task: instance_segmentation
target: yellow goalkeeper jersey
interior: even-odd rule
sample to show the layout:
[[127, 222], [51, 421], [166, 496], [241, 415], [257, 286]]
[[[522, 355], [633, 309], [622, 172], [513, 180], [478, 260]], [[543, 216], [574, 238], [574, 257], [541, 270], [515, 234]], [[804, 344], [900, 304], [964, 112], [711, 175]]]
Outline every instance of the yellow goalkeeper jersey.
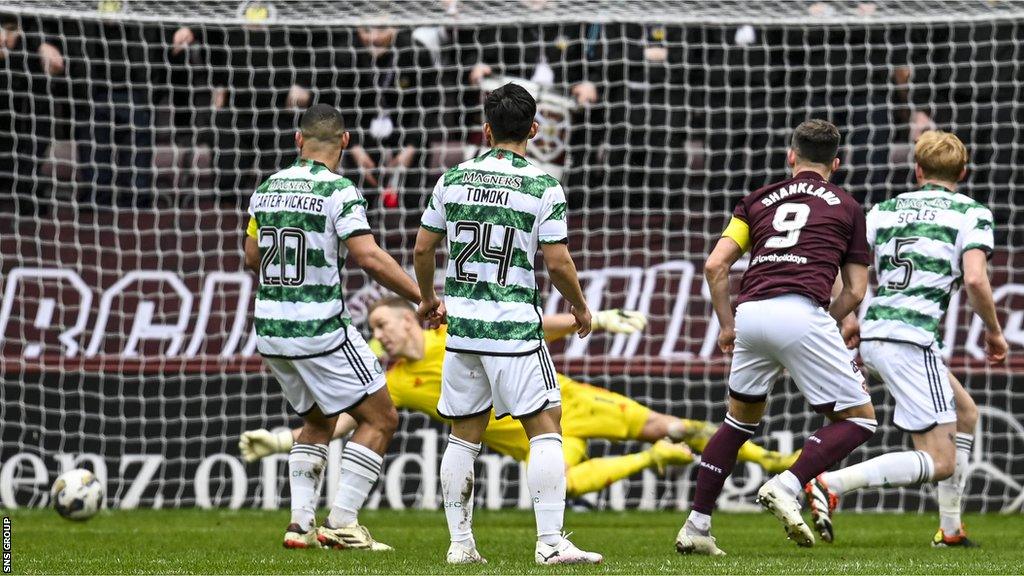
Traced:
[[[604, 389], [580, 383], [558, 373], [557, 377], [562, 393], [562, 424], [564, 437], [581, 439], [600, 438], [618, 441], [637, 438], [650, 412], [648, 408], [626, 397]], [[420, 360], [399, 360], [388, 369], [386, 378], [391, 397], [397, 407], [421, 412], [438, 421], [447, 421], [436, 412], [441, 390], [442, 368], [445, 351], [446, 329], [443, 325], [440, 329], [424, 331], [424, 357]], [[490, 448], [524, 462], [529, 454], [529, 442], [521, 424], [512, 418], [495, 419], [493, 412], [482, 441]]]

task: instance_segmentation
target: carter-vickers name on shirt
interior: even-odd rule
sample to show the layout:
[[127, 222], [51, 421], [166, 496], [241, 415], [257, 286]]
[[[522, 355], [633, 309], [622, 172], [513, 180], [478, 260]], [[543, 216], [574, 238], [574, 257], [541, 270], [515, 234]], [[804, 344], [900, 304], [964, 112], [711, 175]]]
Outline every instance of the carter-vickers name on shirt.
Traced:
[[266, 209], [273, 209], [277, 208], [295, 210], [323, 212], [324, 198], [305, 195], [273, 194], [257, 194], [253, 200], [253, 209], [257, 210]]

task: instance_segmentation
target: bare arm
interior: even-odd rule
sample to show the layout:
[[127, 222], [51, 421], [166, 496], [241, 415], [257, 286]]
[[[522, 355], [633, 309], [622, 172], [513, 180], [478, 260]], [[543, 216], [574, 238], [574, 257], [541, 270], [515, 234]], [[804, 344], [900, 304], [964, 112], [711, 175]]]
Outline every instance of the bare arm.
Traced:
[[987, 357], [990, 362], [1000, 362], [1005, 359], [1008, 347], [997, 317], [993, 296], [987, 269], [987, 256], [984, 251], [977, 249], [967, 250], [963, 255], [963, 284], [971, 306], [974, 311], [983, 321], [985, 328], [985, 342]]
[[723, 353], [731, 353], [734, 347], [735, 335], [735, 320], [731, 302], [729, 279], [729, 273], [732, 266], [742, 255], [744, 251], [736, 241], [729, 237], [721, 237], [705, 262], [704, 271], [705, 277], [709, 286], [713, 307], [720, 324], [719, 346]]
[[584, 337], [591, 332], [592, 318], [583, 294], [579, 281], [576, 268], [566, 244], [562, 243], [541, 244], [546, 267], [553, 285], [571, 305], [571, 313], [576, 321], [576, 330], [579, 337]]
[[434, 279], [436, 267], [435, 260], [437, 247], [445, 236], [422, 227], [418, 230], [414, 252], [414, 268], [422, 299], [418, 314], [435, 326], [439, 324], [444, 315], [444, 307], [437, 295], [434, 285]]
[[[618, 309], [607, 309], [592, 312], [592, 328], [594, 332], [604, 331], [619, 334], [634, 334], [644, 330], [648, 322], [647, 315], [639, 311]], [[569, 312], [543, 316], [543, 327], [546, 340], [550, 342], [560, 339], [576, 331], [576, 319]]]
[[246, 236], [244, 244], [245, 260], [245, 266], [259, 275], [260, 254], [257, 240], [250, 236]]
[[840, 274], [842, 281], [842, 285], [838, 295], [834, 297], [829, 308], [829, 313], [837, 322], [841, 322], [857, 308], [865, 296], [868, 282], [868, 267], [862, 264], [848, 263], [840, 266]]
[[546, 341], [551, 342], [556, 341], [576, 331], [577, 327], [575, 317], [569, 313], [557, 313], [559, 314], [545, 315], [542, 319], [542, 324]]
[[356, 236], [352, 236], [344, 241], [348, 250], [358, 265], [366, 271], [377, 282], [401, 296], [413, 302], [420, 302], [420, 293], [414, 281], [389, 254], [379, 247], [371, 234], [362, 234]]

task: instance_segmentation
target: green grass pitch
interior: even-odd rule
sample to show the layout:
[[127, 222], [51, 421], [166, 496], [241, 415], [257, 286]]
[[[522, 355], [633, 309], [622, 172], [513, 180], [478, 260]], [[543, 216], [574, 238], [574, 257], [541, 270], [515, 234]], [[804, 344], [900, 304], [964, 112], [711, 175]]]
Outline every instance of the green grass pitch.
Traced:
[[767, 514], [718, 514], [714, 527], [720, 546], [730, 554], [724, 558], [681, 556], [674, 551], [673, 540], [685, 515], [671, 512], [567, 513], [566, 524], [577, 544], [605, 554], [605, 565], [594, 567], [540, 567], [533, 564], [533, 517], [529, 511], [479, 511], [475, 523], [479, 550], [491, 561], [487, 566], [449, 567], [442, 562], [448, 544], [445, 522], [441, 512], [367, 511], [360, 517], [378, 539], [397, 548], [389, 553], [316, 550], [288, 551], [279, 545], [288, 517], [287, 511], [221, 511], [181, 510], [107, 511], [84, 523], [67, 522], [51, 510], [16, 510], [3, 512], [13, 520], [12, 565], [15, 574], [72, 573], [191, 574], [195, 573], [268, 574], [517, 574], [534, 573], [611, 574], [1020, 574], [1024, 569], [1024, 519], [1019, 515], [968, 515], [965, 521], [982, 549], [933, 549], [928, 545], [937, 523], [935, 514], [877, 515], [840, 514], [837, 518], [837, 542], [802, 550], [787, 540], [775, 519]]

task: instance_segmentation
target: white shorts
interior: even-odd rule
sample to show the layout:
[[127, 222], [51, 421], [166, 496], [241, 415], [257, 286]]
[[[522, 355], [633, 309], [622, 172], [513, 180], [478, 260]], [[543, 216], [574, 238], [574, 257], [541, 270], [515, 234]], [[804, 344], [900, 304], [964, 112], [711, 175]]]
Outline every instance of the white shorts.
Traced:
[[522, 356], [492, 356], [446, 351], [443, 365], [441, 394], [437, 409], [441, 416], [451, 419], [467, 418], [487, 413], [493, 408], [498, 419], [509, 415], [517, 419], [534, 415], [545, 409], [561, 404], [561, 396], [553, 363], [544, 345], [537, 352]]
[[952, 389], [946, 365], [935, 347], [926, 349], [912, 344], [872, 340], [861, 342], [860, 352], [866, 368], [881, 380], [895, 400], [894, 424], [901, 429], [912, 433], [925, 432], [940, 424], [956, 422], [956, 413]]
[[382, 366], [357, 330], [349, 325], [347, 329], [347, 340], [338, 350], [325, 355], [299, 359], [277, 358], [263, 358], [264, 362], [278, 380], [286, 398], [294, 410], [301, 415], [308, 414], [316, 405], [325, 416], [333, 416], [352, 409], [367, 397], [386, 386]]
[[822, 308], [808, 298], [800, 295], [785, 295], [765, 300], [746, 302], [738, 306], [736, 314], [736, 338], [729, 381], [730, 395], [741, 401], [756, 402], [764, 401], [784, 369], [788, 371], [814, 411], [825, 413], [871, 403], [862, 374], [854, 359], [854, 352], [846, 348], [835, 320]]

